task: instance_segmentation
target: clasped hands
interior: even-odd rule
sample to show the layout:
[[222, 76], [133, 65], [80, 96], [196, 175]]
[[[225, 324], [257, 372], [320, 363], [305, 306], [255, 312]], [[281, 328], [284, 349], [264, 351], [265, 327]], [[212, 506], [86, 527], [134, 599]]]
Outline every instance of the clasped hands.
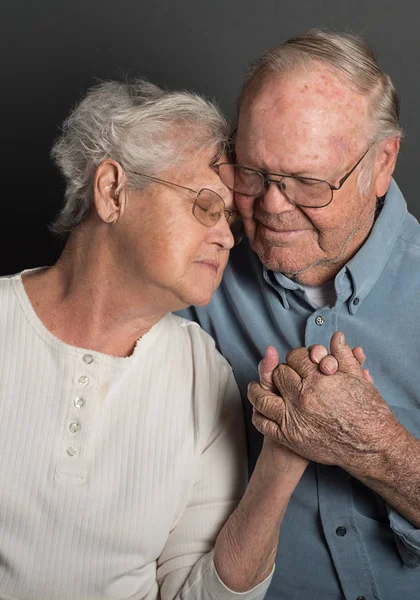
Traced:
[[350, 472], [356, 473], [363, 470], [363, 464], [379, 457], [392, 436], [401, 427], [387, 404], [378, 392], [368, 371], [362, 368], [365, 357], [362, 349], [358, 346], [352, 350], [345, 342], [342, 332], [335, 332], [330, 343], [330, 356], [323, 346], [318, 345], [308, 348], [297, 348], [288, 353], [285, 364], [278, 364], [278, 355], [273, 347], [269, 347], [265, 357], [259, 365], [260, 382], [249, 383], [248, 396], [254, 408], [252, 423], [264, 436], [309, 460], [328, 465], [338, 465]]

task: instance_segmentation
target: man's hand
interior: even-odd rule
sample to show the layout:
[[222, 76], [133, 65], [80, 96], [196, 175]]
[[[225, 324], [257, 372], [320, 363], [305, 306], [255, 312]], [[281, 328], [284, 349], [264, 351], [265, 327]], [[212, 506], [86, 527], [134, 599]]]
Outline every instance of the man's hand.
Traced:
[[304, 457], [325, 464], [339, 465], [349, 471], [359, 470], [364, 461], [373, 461], [382, 453], [384, 443], [389, 444], [393, 437], [401, 434], [401, 426], [394, 417], [390, 409], [374, 386], [366, 379], [361, 366], [351, 349], [345, 344], [343, 334], [336, 332], [331, 341], [331, 353], [338, 362], [338, 372], [332, 376], [325, 376], [310, 358], [310, 351], [303, 348], [292, 350], [287, 356], [287, 365], [278, 365], [273, 374], [273, 381], [281, 395], [254, 382], [249, 385], [249, 398], [254, 407], [253, 423], [260, 432]]
[[[317, 344], [309, 347], [308, 349], [310, 358], [313, 363], [319, 364], [319, 368], [322, 373], [326, 375], [332, 375], [336, 373], [339, 367], [338, 361], [333, 354], [328, 354], [328, 350], [322, 345]], [[362, 347], [361, 346], [357, 346], [352, 349], [353, 358], [355, 358], [360, 367], [363, 367], [366, 357]], [[373, 379], [368, 369], [360, 369], [360, 372], [366, 380], [373, 383]]]

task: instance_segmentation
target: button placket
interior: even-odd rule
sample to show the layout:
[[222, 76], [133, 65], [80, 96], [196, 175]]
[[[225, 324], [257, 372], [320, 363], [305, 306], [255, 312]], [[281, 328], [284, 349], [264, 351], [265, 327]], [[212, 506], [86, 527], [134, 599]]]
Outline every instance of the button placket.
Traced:
[[[68, 433], [72, 436], [77, 437], [82, 428], [81, 421], [81, 413], [80, 416], [73, 418], [68, 425]], [[78, 376], [77, 381], [78, 386], [87, 390], [91, 383], [91, 373], [84, 370], [84, 373]], [[86, 394], [84, 396], [76, 395], [73, 401], [73, 406], [80, 414], [80, 410], [84, 407], [86, 402], [85, 398]], [[91, 365], [94, 363], [94, 359], [92, 355], [88, 353], [84, 353], [81, 358], [82, 362], [87, 365]], [[76, 451], [73, 453], [68, 452], [69, 456], [76, 456], [77, 450], [72, 445], [71, 448]]]
[[95, 378], [95, 360], [93, 356], [85, 353], [76, 357], [76, 369], [74, 374], [72, 395], [69, 399], [69, 403], [64, 427], [60, 458], [57, 471], [62, 476], [72, 477], [86, 481], [85, 452], [91, 411], [92, 385]]
[[[82, 426], [80, 421], [82, 417], [72, 414], [70, 422], [68, 424], [67, 429], [68, 435], [75, 439], [71, 440], [71, 445], [67, 447], [67, 454], [73, 458], [81, 454], [77, 447], [81, 441], [79, 436]], [[86, 393], [91, 383], [91, 375], [87, 373], [84, 368], [85, 372], [77, 377], [77, 384], [79, 388], [83, 388], [85, 391], [84, 396], [76, 395], [73, 400], [73, 408], [79, 412], [85, 405], [86, 399], [85, 401]], [[81, 358], [83, 363], [91, 365], [94, 360], [92, 355], [88, 354], [84, 354]]]

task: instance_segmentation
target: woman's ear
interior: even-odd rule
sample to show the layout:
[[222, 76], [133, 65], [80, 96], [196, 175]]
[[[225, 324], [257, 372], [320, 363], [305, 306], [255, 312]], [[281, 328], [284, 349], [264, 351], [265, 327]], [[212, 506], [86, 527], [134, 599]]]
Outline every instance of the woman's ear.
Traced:
[[126, 178], [125, 174], [120, 164], [113, 160], [108, 159], [101, 162], [96, 171], [94, 181], [94, 202], [97, 213], [101, 220], [107, 223], [116, 223], [125, 210], [125, 194], [122, 193]]
[[375, 180], [375, 189], [376, 197], [381, 197], [385, 195], [389, 187], [399, 151], [400, 143], [400, 137], [394, 137], [396, 138], [391, 138], [382, 142], [382, 147], [376, 158], [376, 164], [377, 172]]

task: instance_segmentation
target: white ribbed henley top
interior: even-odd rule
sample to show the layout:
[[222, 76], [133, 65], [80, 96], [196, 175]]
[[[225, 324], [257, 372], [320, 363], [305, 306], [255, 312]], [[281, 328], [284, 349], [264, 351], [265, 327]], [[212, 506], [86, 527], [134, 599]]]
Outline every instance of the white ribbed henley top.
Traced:
[[0, 596], [2, 600], [149, 600], [160, 599], [205, 600], [262, 599], [270, 578], [247, 593], [235, 593], [226, 588], [215, 571], [211, 549], [220, 528], [241, 497], [246, 483], [243, 418], [239, 395], [229, 365], [215, 349], [212, 339], [195, 324], [169, 313], [139, 340], [131, 357], [119, 358], [67, 345], [50, 333], [36, 316], [19, 276], [0, 278]]

